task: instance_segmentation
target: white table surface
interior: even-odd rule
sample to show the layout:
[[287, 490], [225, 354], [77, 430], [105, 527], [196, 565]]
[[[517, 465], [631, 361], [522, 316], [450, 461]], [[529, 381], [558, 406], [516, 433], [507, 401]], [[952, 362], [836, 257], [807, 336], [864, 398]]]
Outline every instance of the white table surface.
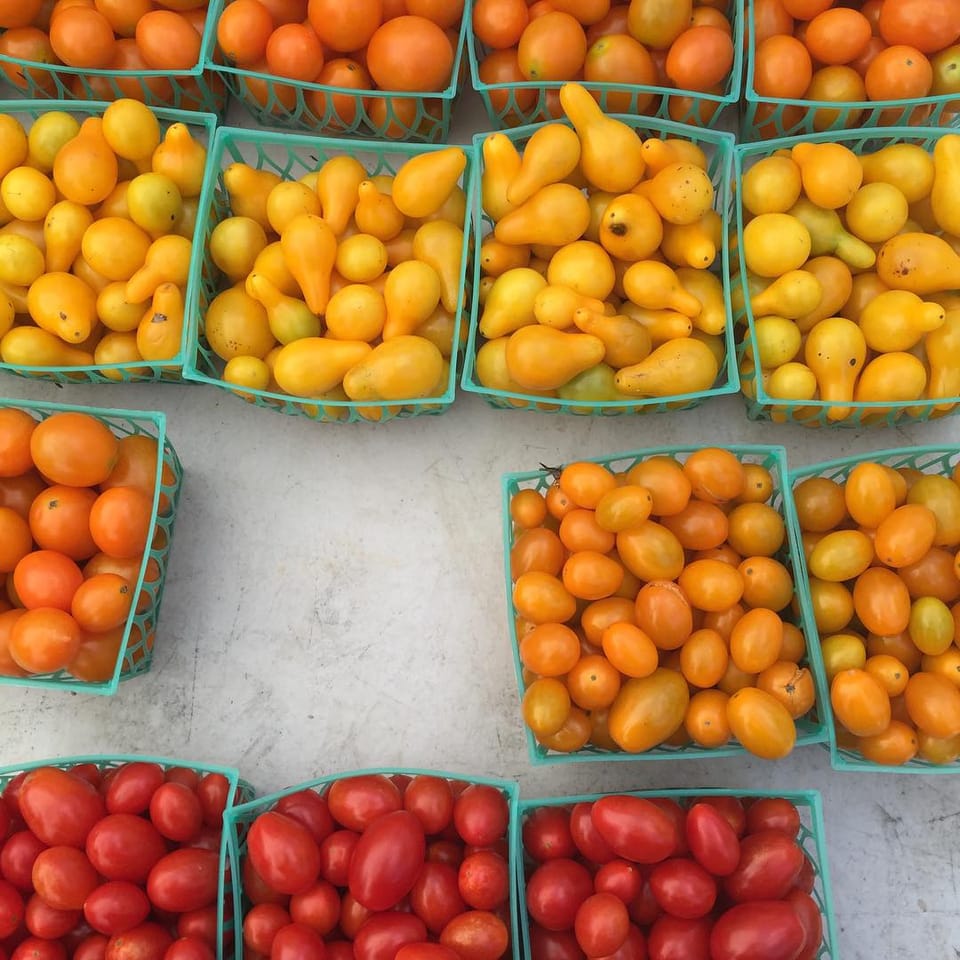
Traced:
[[[525, 797], [627, 789], [712, 786], [764, 789], [815, 788], [823, 792], [839, 935], [837, 955], [847, 960], [960, 959], [960, 779], [948, 776], [883, 776], [832, 773], [825, 750], [808, 747], [775, 764], [752, 759], [568, 765], [535, 769], [528, 761], [506, 628], [501, 542], [500, 477], [504, 472], [665, 444], [780, 443], [796, 466], [868, 449], [958, 442], [960, 421], [950, 419], [906, 429], [826, 432], [748, 422], [740, 399], [726, 398], [694, 411], [641, 418], [583, 418], [494, 411], [473, 395], [460, 395], [449, 414], [385, 424], [325, 425], [257, 409], [213, 387], [155, 384], [58, 387], [7, 376], [0, 383], [2, 396], [167, 412], [169, 434], [186, 470], [151, 674], [122, 685], [114, 698], [0, 687], [0, 763], [88, 753], [148, 753], [234, 765], [263, 793], [321, 775], [366, 766], [415, 766], [516, 778]], [[452, 139], [464, 143], [485, 121], [478, 97], [467, 94], [458, 106]], [[229, 121], [245, 125], [247, 116], [233, 108]]]

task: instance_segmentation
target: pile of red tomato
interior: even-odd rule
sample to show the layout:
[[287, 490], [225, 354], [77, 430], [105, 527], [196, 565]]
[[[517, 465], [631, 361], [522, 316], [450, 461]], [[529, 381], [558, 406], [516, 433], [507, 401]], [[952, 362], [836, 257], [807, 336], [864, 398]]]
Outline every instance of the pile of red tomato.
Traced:
[[792, 960], [813, 960], [822, 948], [823, 924], [820, 908], [812, 896], [817, 872], [797, 840], [801, 830], [801, 812], [785, 798], [744, 799], [710, 795], [683, 807], [675, 799], [623, 795], [565, 806], [545, 806], [529, 810], [522, 828], [526, 865], [526, 907], [530, 922], [530, 960]]
[[334, 781], [323, 794], [307, 788], [282, 797], [273, 809], [259, 815], [249, 827], [242, 865], [243, 890], [252, 905], [243, 918], [245, 957], [289, 960], [497, 960], [509, 951], [511, 871], [507, 837], [510, 809], [505, 795], [494, 786], [445, 780], [441, 777], [363, 774]]
[[48, 766], [19, 774], [8, 783], [0, 799], [0, 954], [12, 960], [160, 960], [214, 960], [217, 950], [222, 812], [233, 801], [229, 779], [220, 773], [201, 773], [182, 767], [166, 769], [151, 762], [132, 762], [106, 770], [87, 762], [65, 770]]
[[[0, 409], [0, 575], [6, 588], [0, 595], [0, 676], [47, 675], [65, 671], [78, 680], [98, 683], [112, 678], [134, 604], [134, 593], [153, 526], [152, 513], [158, 461], [158, 443], [152, 436], [132, 435], [119, 440], [101, 420], [81, 412], [57, 413], [38, 423], [28, 412], [14, 408]], [[159, 567], [151, 560], [145, 579], [159, 579]], [[141, 613], [149, 606], [150, 597], [144, 593], [136, 604]], [[164, 495], [160, 509], [171, 509]]]

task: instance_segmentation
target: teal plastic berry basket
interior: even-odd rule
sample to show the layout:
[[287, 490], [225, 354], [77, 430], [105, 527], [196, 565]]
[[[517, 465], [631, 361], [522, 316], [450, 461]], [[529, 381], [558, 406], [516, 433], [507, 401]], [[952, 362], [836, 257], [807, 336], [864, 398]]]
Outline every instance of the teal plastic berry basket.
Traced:
[[[409, 777], [425, 775], [468, 784], [478, 784], [494, 787], [506, 797], [509, 809], [509, 822], [507, 836], [509, 872], [511, 877], [515, 877], [519, 868], [515, 858], [520, 849], [519, 818], [519, 788], [515, 782], [501, 779], [414, 768], [372, 768], [333, 774], [311, 780], [230, 808], [224, 815], [224, 833], [228, 848], [230, 875], [236, 877], [243, 876], [242, 864], [246, 851], [246, 834], [254, 820], [260, 815], [274, 808], [279, 800], [291, 794], [306, 790], [313, 790], [323, 795], [332, 783], [357, 776], [373, 775]], [[235, 929], [236, 960], [243, 960], [243, 921], [245, 912], [251, 905], [240, 884], [233, 886], [233, 913]], [[519, 946], [520, 934], [520, 904], [515, 883], [511, 883], [510, 900], [510, 957], [514, 960], [522, 960]]]
[[224, 947], [233, 933], [231, 926], [232, 915], [227, 908], [236, 893], [228, 867], [229, 846], [226, 825], [226, 815], [233, 806], [251, 801], [255, 795], [253, 787], [242, 779], [236, 769], [210, 764], [141, 755], [99, 755], [95, 754], [36, 761], [30, 763], [0, 767], [0, 794], [14, 781], [37, 769], [51, 767], [67, 770], [79, 767], [95, 767], [101, 774], [105, 774], [126, 764], [135, 762], [156, 764], [166, 771], [175, 768], [185, 768], [203, 776], [210, 774], [220, 774], [228, 780], [228, 798], [220, 849], [220, 866], [218, 886], [217, 960], [222, 960], [226, 954]]
[[[579, 803], [592, 803], [606, 796], [623, 795], [648, 799], [670, 799], [687, 808], [699, 799], [715, 797], [733, 797], [749, 802], [765, 798], [782, 798], [790, 801], [800, 812], [801, 825], [797, 841], [813, 868], [814, 886], [810, 895], [820, 908], [823, 923], [822, 942], [815, 956], [816, 960], [837, 960], [838, 933], [828, 861], [828, 852], [821, 794], [816, 790], [786, 792], [704, 788], [631, 791], [618, 794], [594, 794], [520, 801], [519, 810], [519, 838], [516, 859], [518, 865], [517, 882], [521, 904], [525, 903], [526, 869], [534, 863], [525, 853], [522, 843], [522, 823], [536, 810], [546, 807], [572, 807]], [[530, 916], [523, 908], [520, 919], [524, 956], [531, 957]]]
[[[725, 447], [743, 463], [759, 464], [769, 471], [773, 482], [773, 492], [769, 502], [785, 518], [786, 542], [775, 556], [789, 571], [794, 581], [794, 602], [779, 615], [799, 627], [807, 641], [808, 658], [804, 662], [812, 669], [818, 703], [822, 703], [828, 695], [822, 671], [813, 670], [818, 653], [809, 640], [815, 635], [810, 602], [804, 595], [807, 581], [801, 575], [802, 549], [789, 490], [786, 451], [782, 446], [747, 445]], [[707, 748], [691, 743], [681, 746], [663, 745], [642, 753], [615, 752], [589, 743], [577, 752], [564, 753], [549, 749], [539, 743], [529, 728], [524, 725], [530, 761], [536, 766], [584, 762], [683, 760], [748, 756], [747, 750], [734, 740], [719, 748]], [[516, 536], [509, 509], [511, 498], [522, 489], [533, 489], [543, 495], [555, 483], [559, 468], [528, 472], [506, 474], [502, 479], [502, 513], [506, 599], [509, 634], [520, 700], [526, 688], [523, 664], [519, 654], [518, 612], [513, 603], [513, 581], [510, 558]], [[602, 464], [615, 473], [627, 472], [638, 463], [656, 456], [669, 456], [681, 462], [703, 446], [653, 448], [584, 460]], [[827, 742], [827, 727], [815, 708], [809, 715], [796, 721], [796, 747]]]
[[[930, 421], [957, 414], [960, 410], [960, 396], [929, 398], [907, 401], [840, 402], [819, 400], [787, 401], [770, 395], [762, 377], [757, 377], [750, 356], [759, 356], [750, 290], [751, 278], [737, 255], [732, 258], [735, 271], [734, 321], [738, 332], [738, 355], [740, 380], [749, 419], [797, 423], [810, 427], [851, 428], [898, 425]], [[761, 143], [738, 144], [734, 152], [734, 172], [737, 194], [742, 195], [743, 175], [753, 163], [781, 149], [789, 150], [797, 143], [840, 143], [858, 155], [879, 150], [892, 144], [911, 143], [932, 151], [937, 141], [949, 132], [938, 128], [898, 127], [872, 130], [828, 132]], [[735, 214], [737, 250], [741, 248], [746, 221], [742, 205], [737, 202]], [[841, 419], [832, 419], [830, 410], [850, 411]]]
[[[744, 16], [741, 3], [730, 4], [726, 12], [731, 22], [734, 58], [730, 73], [719, 92], [702, 92], [670, 87], [580, 80], [598, 99], [605, 112], [670, 120], [694, 128], [717, 127], [726, 128], [728, 121], [736, 120], [743, 76]], [[493, 129], [506, 129], [551, 119], [563, 114], [556, 99], [563, 83], [534, 81], [487, 83], [481, 77], [484, 59], [492, 52], [474, 34], [471, 23], [468, 40], [471, 80], [482, 100]]]
[[[463, 228], [465, 240], [460, 267], [460, 290], [456, 311], [446, 386], [442, 396], [384, 402], [291, 396], [287, 394], [237, 386], [223, 379], [224, 362], [213, 353], [204, 335], [204, 317], [213, 298], [231, 285], [218, 271], [209, 252], [209, 239], [217, 223], [231, 215], [229, 198], [223, 181], [223, 169], [239, 161], [261, 170], [271, 171], [285, 179], [298, 179], [320, 167], [329, 158], [346, 155], [356, 157], [372, 175], [392, 174], [409, 158], [446, 148], [439, 145], [417, 144], [388, 144], [371, 141], [351, 141], [223, 127], [218, 128], [211, 153], [208, 181], [198, 217], [201, 241], [194, 244], [191, 271], [191, 299], [188, 304], [190, 342], [184, 365], [184, 378], [224, 389], [259, 407], [324, 422], [384, 421], [446, 412], [454, 400], [461, 339], [462, 313], [470, 295], [466, 280], [470, 233], [470, 203], [467, 199]], [[468, 199], [475, 191], [476, 163], [472, 147], [466, 146], [467, 164], [460, 184]]]
[[78, 412], [94, 417], [109, 428], [120, 439], [133, 435], [150, 437], [155, 440], [162, 455], [158, 457], [150, 530], [148, 537], [149, 548], [144, 555], [133, 592], [137, 599], [125, 623], [115, 666], [111, 676], [102, 680], [81, 680], [64, 671], [53, 674], [20, 677], [0, 676], [0, 685], [20, 686], [113, 696], [121, 682], [148, 672], [152, 662], [155, 636], [168, 565], [183, 473], [180, 461], [166, 434], [166, 417], [164, 413], [102, 409], [0, 398], [0, 409], [19, 409], [41, 420], [61, 412]]
[[[205, 66], [206, 51], [212, 49], [216, 40], [216, 22], [208, 15], [202, 36], [198, 63], [189, 69], [171, 70], [139, 69], [135, 70], [76, 68], [58, 62], [52, 63], [32, 61], [0, 54], [0, 84], [13, 94], [39, 100], [50, 99], [62, 101], [111, 101], [123, 98], [140, 100], [150, 106], [219, 114], [225, 110], [227, 100], [226, 91], [221, 80]], [[133, 40], [127, 39], [119, 43], [132, 44]]]
[[[227, 64], [215, 42], [207, 49], [206, 66], [216, 73], [234, 101], [242, 105], [259, 126], [308, 131], [321, 136], [357, 136], [365, 138], [440, 143], [448, 141], [453, 110], [459, 97], [466, 71], [465, 50], [470, 11], [467, 4], [454, 47], [454, 60], [449, 84], [443, 90], [427, 93], [420, 91], [388, 91], [293, 81], [266, 73]], [[224, 9], [232, 0], [211, 0], [208, 22], [216, 23]], [[355, 55], [331, 53], [328, 59], [347, 57], [357, 60]], [[357, 62], [356, 74], [364, 71], [363, 65]]]
[[[188, 344], [187, 317], [185, 320], [180, 349], [177, 355], [167, 360], [64, 366], [26, 365], [3, 361], [3, 345], [0, 337], [0, 371], [34, 379], [50, 380], [63, 385], [86, 382], [103, 383], [162, 381], [179, 382]], [[27, 131], [43, 114], [59, 111], [68, 113], [81, 123], [90, 116], [100, 116], [110, 103], [105, 102], [0, 100], [0, 113], [16, 118]], [[153, 108], [160, 123], [161, 135], [174, 124], [181, 123], [188, 127], [193, 138], [208, 148], [213, 140], [217, 120], [213, 114], [160, 108]], [[196, 280], [191, 276], [188, 281], [184, 302], [189, 303], [191, 286]], [[193, 239], [195, 249], [201, 229], [196, 227]], [[198, 206], [203, 204], [204, 192], [197, 200]], [[205, 176], [204, 191], [207, 187]]]
[[[756, 59], [754, 45], [748, 41], [741, 118], [740, 139], [746, 142], [821, 132], [840, 132], [853, 128], [896, 127], [918, 125], [960, 126], [960, 98], [956, 93], [934, 96], [883, 101], [866, 100], [846, 102], [818, 101], [803, 99], [776, 99], [758, 94], [755, 88]], [[747, 38], [753, 33], [755, 0], [747, 0]]]
[[[730, 294], [730, 252], [725, 241], [718, 251], [718, 261], [712, 268], [722, 283], [725, 309], [728, 320], [724, 334], [725, 356], [713, 388], [705, 391], [675, 394], [670, 396], [593, 402], [510, 392], [486, 386], [481, 383], [476, 368], [476, 355], [484, 341], [479, 331], [481, 313], [480, 294], [482, 274], [479, 255], [473, 258], [473, 297], [461, 384], [463, 390], [479, 394], [494, 408], [509, 410], [519, 409], [587, 416], [612, 416], [694, 409], [710, 398], [737, 393], [740, 387], [736, 358]], [[714, 209], [722, 216], [721, 236], [729, 236], [733, 215], [732, 170], [734, 139], [732, 134], [703, 129], [697, 130], [669, 121], [623, 116], [615, 116], [638, 131], [641, 137], [682, 138], [694, 142], [704, 150], [709, 162], [709, 173], [715, 189]], [[483, 170], [482, 147], [487, 134], [476, 134], [473, 141], [479, 170], [470, 199], [473, 221], [473, 242], [475, 250], [479, 250], [483, 240], [493, 229], [493, 221], [483, 212], [480, 180]], [[504, 133], [520, 149], [542, 125], [528, 125]]]
[[[930, 446], [920, 446], [878, 451], [820, 463], [792, 470], [789, 477], [791, 491], [803, 480], [813, 477], [822, 477], [843, 483], [854, 467], [861, 463], [879, 463], [896, 469], [907, 468], [927, 474], [951, 477], [954, 468], [960, 463], [960, 447], [945, 448]], [[820, 701], [824, 706], [824, 717], [828, 734], [828, 743], [832, 768], [844, 772], [902, 774], [960, 774], [960, 757], [950, 763], [936, 764], [918, 757], [901, 766], [877, 764], [864, 758], [860, 752], [843, 745], [838, 740], [835, 719], [829, 696], [823, 696]], [[824, 662], [819, 648], [820, 638], [816, 626], [809, 586], [809, 570], [802, 549], [799, 553], [798, 572], [806, 588], [800, 595], [807, 621], [811, 624], [810, 638], [811, 666], [818, 678], [818, 686], [830, 691]], [[797, 537], [801, 532], [796, 510], [791, 514]]]

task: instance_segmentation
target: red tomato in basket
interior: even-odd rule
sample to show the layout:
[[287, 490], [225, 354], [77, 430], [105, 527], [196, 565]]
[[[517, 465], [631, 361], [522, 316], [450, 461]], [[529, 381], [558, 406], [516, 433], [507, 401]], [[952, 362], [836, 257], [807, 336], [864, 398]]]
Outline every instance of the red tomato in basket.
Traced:
[[292, 923], [278, 931], [274, 939], [270, 954], [270, 960], [324, 960], [326, 952], [325, 944], [320, 935], [313, 930], [300, 924]]
[[754, 902], [738, 904], [719, 917], [710, 934], [710, 960], [794, 960], [805, 943], [806, 935], [805, 929], [791, 904], [774, 900], [759, 900]]
[[65, 948], [59, 940], [46, 940], [33, 937], [28, 937], [19, 944], [10, 955], [10, 960], [67, 960], [67, 953]]
[[420, 775], [415, 777], [407, 784], [403, 794], [404, 809], [414, 814], [422, 824], [425, 833], [429, 836], [440, 834], [451, 824], [454, 810], [454, 794], [449, 782], [442, 778], [428, 775]]
[[399, 790], [389, 778], [379, 775], [361, 775], [336, 781], [331, 784], [326, 796], [330, 813], [341, 826], [360, 833], [378, 817], [402, 809], [403, 801]]
[[73, 847], [53, 846], [39, 854], [33, 865], [32, 878], [34, 889], [49, 905], [59, 910], [78, 910], [82, 908], [86, 899], [98, 886], [97, 872], [84, 852]]
[[818, 905], [809, 895], [799, 890], [793, 889], [784, 900], [792, 906], [804, 929], [804, 944], [796, 960], [814, 960], [822, 943], [823, 931], [823, 919]]
[[172, 936], [159, 924], [152, 922], [146, 922], [130, 930], [109, 939], [106, 949], [104, 960], [163, 960], [164, 954], [173, 941]]
[[509, 810], [507, 801], [501, 791], [492, 786], [481, 784], [474, 784], [469, 786], [458, 795], [454, 805], [453, 818], [456, 831], [466, 844], [478, 847], [486, 847], [492, 844], [506, 833], [509, 820]]
[[248, 855], [256, 871], [266, 884], [281, 893], [294, 894], [308, 889], [316, 880], [321, 868], [320, 849], [309, 830], [299, 822], [287, 816], [271, 811], [260, 815], [252, 824], [248, 833]]
[[359, 834], [350, 830], [338, 830], [325, 839], [320, 848], [320, 871], [322, 878], [335, 886], [344, 887], [348, 882], [348, 869], [355, 848], [359, 840]]
[[217, 898], [220, 872], [220, 857], [216, 852], [204, 850], [184, 848], [166, 854], [151, 870], [147, 882], [147, 893], [154, 906], [161, 910], [177, 913], [203, 908], [215, 902]]
[[594, 892], [592, 878], [586, 867], [576, 861], [568, 859], [555, 859], [547, 862], [536, 869], [528, 880], [526, 890], [526, 904], [531, 917], [536, 923], [548, 930], [555, 931], [569, 930], [573, 928], [577, 911], [582, 903]]
[[24, 916], [25, 907], [22, 897], [16, 888], [10, 882], [0, 880], [0, 940], [3, 940], [15, 933], [20, 926]]
[[692, 920], [663, 915], [657, 919], [649, 931], [647, 943], [649, 960], [717, 960], [711, 953], [711, 932], [713, 923], [708, 917]]
[[461, 896], [457, 869], [448, 863], [429, 861], [424, 864], [410, 894], [410, 899], [413, 912], [424, 922], [431, 933], [438, 935], [450, 920], [466, 910], [466, 904]]
[[229, 781], [224, 775], [217, 773], [210, 773], [203, 776], [197, 789], [197, 793], [203, 810], [204, 823], [212, 827], [221, 827], [224, 811], [231, 798], [231, 790]]
[[312, 887], [303, 893], [292, 897], [290, 903], [290, 915], [293, 921], [311, 927], [323, 936], [327, 935], [338, 925], [340, 910], [340, 897], [336, 888], [326, 881], [320, 880]]
[[683, 859], [670, 859], [655, 866], [650, 874], [649, 881], [654, 898], [665, 913], [683, 919], [698, 919], [707, 915], [713, 909], [717, 896], [717, 883], [705, 869], [693, 860]]
[[[186, 843], [198, 837], [203, 826], [203, 809], [197, 794], [181, 783], [166, 782], [157, 788], [151, 798], [149, 808], [150, 820], [162, 835], [169, 840], [181, 843]], [[215, 837], [217, 831], [212, 831]]]
[[29, 830], [22, 830], [13, 834], [5, 843], [0, 851], [0, 875], [20, 892], [32, 892], [32, 869], [37, 856], [47, 847]]
[[177, 920], [177, 936], [182, 937], [190, 937], [203, 940], [216, 947], [217, 939], [217, 927], [218, 919], [216, 907], [207, 907], [181, 914]]
[[82, 848], [91, 829], [105, 814], [104, 803], [94, 787], [85, 780], [53, 767], [46, 767], [31, 771], [24, 779], [18, 795], [19, 811], [27, 826], [41, 841], [50, 846], [62, 845]]
[[326, 800], [313, 790], [301, 790], [281, 798], [277, 803], [274, 809], [304, 825], [311, 833], [318, 844], [322, 843], [336, 828]]
[[360, 929], [353, 942], [355, 960], [380, 960], [385, 957], [394, 957], [397, 951], [406, 944], [423, 942], [427, 940], [427, 929], [422, 920], [415, 915], [394, 911], [375, 913]]
[[524, 821], [522, 831], [524, 848], [531, 857], [540, 862], [550, 859], [575, 856], [577, 851], [571, 830], [571, 813], [562, 807], [542, 807], [533, 811]]
[[782, 832], [794, 839], [798, 835], [801, 823], [799, 811], [790, 801], [784, 798], [760, 798], [748, 807], [746, 813], [746, 830], [749, 835], [770, 830]]
[[165, 854], [167, 849], [163, 839], [153, 825], [143, 818], [128, 814], [114, 814], [105, 817], [94, 825], [87, 838], [85, 847], [87, 855], [99, 874], [111, 880], [124, 880], [136, 883], [145, 882], [151, 870]]
[[795, 883], [803, 864], [804, 854], [794, 841], [784, 834], [773, 830], [747, 836], [741, 843], [740, 859], [736, 870], [724, 879], [724, 890], [731, 899], [737, 902], [780, 899], [788, 893]]
[[363, 905], [372, 910], [387, 910], [410, 892], [425, 861], [426, 845], [423, 828], [420, 822], [413, 814], [402, 809], [383, 816], [372, 822], [361, 835], [351, 858], [348, 871], [348, 883], [351, 894]]
[[118, 768], [110, 779], [105, 796], [106, 808], [109, 813], [141, 814], [148, 810], [153, 793], [164, 783], [164, 772], [158, 764], [142, 762], [133, 762]]
[[164, 960], [215, 960], [215, 950], [207, 943], [199, 938], [183, 937], [174, 941], [167, 950], [164, 956]]
[[692, 855], [697, 862], [714, 876], [727, 876], [736, 869], [740, 855], [740, 846], [738, 838], [731, 825], [714, 806], [703, 803], [696, 803], [688, 811], [685, 828], [688, 844]]
[[592, 805], [591, 818], [601, 836], [618, 856], [634, 862], [652, 864], [666, 859], [676, 851], [678, 844], [677, 828], [671, 816], [645, 798], [626, 796], [608, 796], [598, 800]]
[[460, 893], [466, 903], [475, 910], [495, 910], [507, 902], [510, 889], [510, 873], [506, 857], [490, 850], [481, 850], [466, 857], [460, 866], [458, 881]]
[[509, 933], [506, 925], [502, 919], [494, 913], [474, 910], [463, 913], [449, 922], [440, 935], [440, 943], [450, 948], [463, 960], [498, 960], [506, 951], [509, 944]]
[[[247, 913], [243, 922], [243, 941], [245, 946], [260, 954], [269, 955], [275, 936], [279, 931], [292, 922], [292, 918], [289, 912], [278, 904], [263, 903], [254, 905]], [[339, 915], [339, 897], [336, 909]]]
[[599, 832], [592, 819], [592, 803], [578, 803], [573, 809], [570, 819], [570, 829], [573, 841], [582, 856], [587, 860], [597, 864], [601, 864], [614, 860], [617, 856]]
[[72, 960], [104, 960], [106, 950], [109, 940], [106, 936], [99, 934], [89, 934], [81, 940], [74, 951]]
[[621, 900], [612, 894], [598, 893], [589, 897], [581, 904], [576, 913], [574, 931], [577, 942], [588, 957], [604, 957], [616, 952], [626, 941], [630, 928], [630, 921], [626, 906]]
[[24, 925], [31, 935], [45, 939], [59, 939], [72, 933], [77, 926], [81, 923], [83, 916], [80, 910], [62, 910], [52, 907], [43, 900], [37, 893], [29, 898], [24, 915]]
[[83, 914], [87, 922], [95, 931], [110, 936], [120, 934], [141, 924], [149, 917], [151, 904], [143, 890], [137, 885], [124, 881], [110, 881], [101, 885], [88, 896], [83, 905]]
[[534, 923], [530, 923], [530, 945], [531, 955], [530, 960], [582, 960], [583, 954], [572, 932], [568, 931], [550, 931]]

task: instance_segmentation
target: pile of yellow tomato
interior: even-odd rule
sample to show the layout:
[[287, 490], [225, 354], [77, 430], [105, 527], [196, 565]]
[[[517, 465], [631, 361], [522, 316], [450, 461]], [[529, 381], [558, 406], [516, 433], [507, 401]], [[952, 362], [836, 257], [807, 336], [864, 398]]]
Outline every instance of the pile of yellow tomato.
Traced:
[[841, 142], [800, 142], [757, 161], [742, 176], [740, 198], [745, 216], [739, 255], [746, 274], [753, 339], [743, 354], [744, 385], [752, 394], [792, 403], [795, 419], [870, 422], [942, 415], [952, 410], [960, 391], [960, 298], [950, 292], [960, 287], [960, 135], [942, 136], [931, 151], [916, 143], [896, 142], [858, 156]]
[[522, 397], [551, 397], [595, 403], [674, 397], [711, 389], [724, 362], [726, 315], [722, 282], [711, 270], [722, 244], [722, 225], [705, 152], [692, 141], [676, 138], [643, 140], [635, 129], [606, 115], [581, 85], [569, 82], [561, 88], [560, 103], [573, 128], [559, 121], [539, 127], [520, 152], [504, 133], [491, 134], [483, 143], [482, 208], [494, 226], [479, 247], [481, 273], [479, 333], [483, 340], [476, 357], [476, 377], [482, 387]]
[[[204, 314], [204, 336], [211, 350], [225, 363], [221, 377], [249, 399], [249, 389], [313, 400], [383, 402], [441, 397], [447, 391], [462, 286], [466, 197], [461, 185], [468, 157], [458, 146], [417, 154], [402, 165], [395, 175], [373, 175], [352, 155], [333, 156], [298, 180], [284, 180], [277, 173], [236, 161], [223, 171], [222, 180], [232, 213], [215, 225], [209, 239], [209, 254], [224, 281]], [[360, 415], [380, 419], [380, 407], [360, 408]], [[333, 406], [327, 411], [342, 417], [346, 410]]]
[[50, 111], [40, 115], [27, 132], [16, 116], [0, 115], [0, 345], [0, 360], [16, 367], [85, 367], [126, 364], [101, 371], [112, 379], [150, 375], [151, 369], [134, 364], [174, 359], [182, 350], [184, 303], [198, 203], [205, 171], [206, 150], [182, 123], [172, 124], [164, 135], [155, 113], [135, 100], [118, 100], [100, 115], [87, 116], [82, 123], [66, 112]]

